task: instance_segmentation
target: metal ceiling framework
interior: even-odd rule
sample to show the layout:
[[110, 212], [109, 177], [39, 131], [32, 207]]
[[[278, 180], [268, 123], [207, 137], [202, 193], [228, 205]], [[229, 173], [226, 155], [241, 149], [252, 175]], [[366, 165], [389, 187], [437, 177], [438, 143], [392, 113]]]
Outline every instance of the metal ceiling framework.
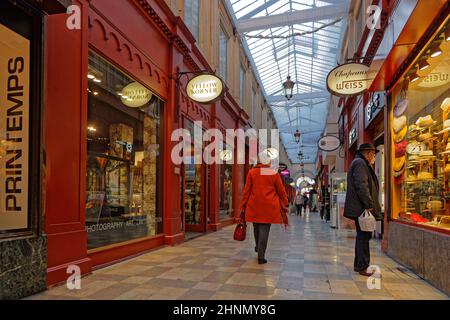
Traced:
[[[234, 20], [246, 52], [250, 53], [251, 64], [256, 67], [257, 77], [262, 83], [264, 92], [275, 118], [283, 144], [292, 163], [314, 163], [317, 155], [317, 143], [325, 126], [330, 96], [326, 88], [326, 76], [336, 65], [344, 31], [350, 0], [225, 0], [228, 6], [234, 13]], [[294, 96], [288, 102], [281, 86], [289, 74], [295, 83]], [[300, 144], [295, 143], [293, 134], [298, 127], [302, 135]], [[297, 155], [301, 149], [306, 158], [302, 162]]]

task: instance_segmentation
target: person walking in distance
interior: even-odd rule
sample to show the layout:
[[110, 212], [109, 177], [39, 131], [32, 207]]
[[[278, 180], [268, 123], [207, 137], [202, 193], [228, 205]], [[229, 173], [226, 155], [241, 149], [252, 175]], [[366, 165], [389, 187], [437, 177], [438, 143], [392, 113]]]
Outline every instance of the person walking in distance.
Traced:
[[267, 263], [265, 256], [271, 224], [282, 224], [282, 210], [286, 210], [288, 199], [280, 176], [275, 169], [270, 168], [271, 160], [265, 152], [260, 152], [258, 164], [249, 171], [243, 193], [240, 209], [245, 215], [245, 221], [253, 223], [253, 227], [255, 240], [255, 250], [258, 254], [258, 263], [263, 264]]
[[306, 215], [307, 211], [307, 207], [309, 202], [309, 199], [307, 195], [305, 193], [303, 196], [303, 207], [305, 215]]
[[344, 208], [344, 217], [355, 220], [356, 230], [355, 256], [354, 263], [354, 271], [365, 276], [370, 276], [374, 273], [367, 270], [370, 265], [370, 251], [369, 242], [372, 236], [371, 232], [362, 231], [359, 224], [358, 219], [362, 213], [366, 210], [370, 211], [377, 221], [382, 219], [381, 207], [379, 203], [379, 183], [373, 167], [375, 163], [375, 159], [376, 149], [372, 144], [366, 143], [361, 145], [357, 151], [357, 154], [348, 171], [347, 178], [347, 190]]
[[302, 215], [303, 197], [299, 191], [296, 195], [294, 202], [295, 202], [296, 212], [297, 216], [301, 216]]

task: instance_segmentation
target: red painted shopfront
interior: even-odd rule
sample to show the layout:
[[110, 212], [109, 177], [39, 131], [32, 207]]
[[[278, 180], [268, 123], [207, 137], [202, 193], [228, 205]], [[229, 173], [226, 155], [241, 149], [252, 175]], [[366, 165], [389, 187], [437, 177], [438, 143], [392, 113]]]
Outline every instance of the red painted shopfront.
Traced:
[[[203, 130], [214, 128], [221, 130], [243, 128], [247, 125], [248, 117], [227, 91], [222, 100], [208, 105], [200, 105], [188, 100], [184, 94], [177, 95], [177, 72], [213, 71], [195, 45], [194, 39], [180, 18], [174, 16], [164, 1], [131, 0], [127, 1], [77, 0], [72, 2], [81, 8], [81, 29], [69, 30], [66, 26], [67, 14], [49, 15], [47, 26], [46, 56], [45, 125], [44, 133], [46, 169], [45, 220], [48, 239], [48, 284], [53, 285], [65, 281], [67, 266], [79, 265], [84, 275], [97, 268], [166, 244], [173, 245], [184, 241], [186, 231], [198, 231], [217, 230], [226, 224], [233, 223], [238, 215], [239, 196], [244, 185], [245, 165], [233, 165], [231, 180], [226, 182], [229, 187], [225, 219], [220, 218], [220, 164], [202, 167], [199, 176], [206, 185], [202, 185], [200, 205], [201, 227], [190, 229], [186, 221], [186, 169], [183, 165], [177, 166], [171, 160], [172, 147], [177, 143], [170, 140], [173, 130], [184, 127], [190, 122], [201, 121]], [[159, 155], [162, 159], [161, 188], [158, 192], [162, 222], [162, 230], [152, 235], [88, 250], [88, 237], [86, 229], [86, 164], [89, 156], [86, 148], [88, 120], [89, 82], [87, 76], [91, 69], [91, 56], [96, 56], [113, 74], [131, 78], [152, 92], [162, 104], [162, 117], [159, 124], [163, 143], [159, 148]], [[181, 77], [181, 89], [186, 85], [186, 77]]]

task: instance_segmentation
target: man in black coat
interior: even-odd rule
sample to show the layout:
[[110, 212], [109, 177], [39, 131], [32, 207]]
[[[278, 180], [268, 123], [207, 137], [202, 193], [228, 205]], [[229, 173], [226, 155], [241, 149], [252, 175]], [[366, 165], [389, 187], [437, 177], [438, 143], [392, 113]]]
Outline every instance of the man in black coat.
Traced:
[[344, 217], [354, 220], [357, 232], [355, 247], [354, 271], [362, 275], [370, 276], [374, 273], [368, 273], [367, 269], [370, 265], [370, 255], [369, 242], [372, 236], [371, 232], [362, 231], [359, 225], [358, 219], [361, 214], [366, 210], [370, 211], [376, 220], [382, 220], [382, 216], [381, 207], [379, 203], [379, 185], [377, 177], [373, 168], [375, 161], [376, 148], [371, 144], [362, 144], [358, 149], [357, 154], [348, 171], [347, 178], [347, 188], [344, 212]]

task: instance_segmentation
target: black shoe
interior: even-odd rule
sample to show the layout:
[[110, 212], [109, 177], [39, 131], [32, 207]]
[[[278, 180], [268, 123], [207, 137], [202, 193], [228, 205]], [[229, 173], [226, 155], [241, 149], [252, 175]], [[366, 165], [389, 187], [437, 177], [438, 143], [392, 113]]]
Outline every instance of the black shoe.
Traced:
[[268, 261], [267, 260], [263, 258], [264, 259], [258, 259], [258, 264], [266, 264]]

